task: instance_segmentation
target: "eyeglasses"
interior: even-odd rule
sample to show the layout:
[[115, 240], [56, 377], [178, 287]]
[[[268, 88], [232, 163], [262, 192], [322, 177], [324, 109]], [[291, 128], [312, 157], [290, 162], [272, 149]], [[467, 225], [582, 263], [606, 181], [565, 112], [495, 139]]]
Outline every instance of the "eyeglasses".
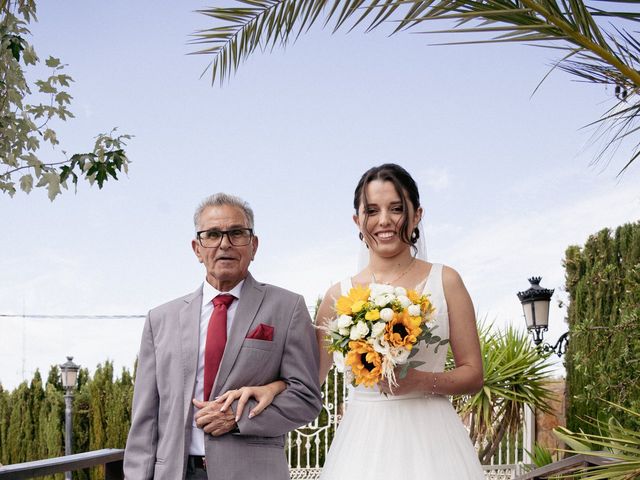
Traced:
[[222, 242], [224, 236], [226, 235], [232, 246], [245, 246], [249, 244], [253, 235], [253, 230], [250, 228], [235, 228], [228, 230], [223, 230], [213, 229], [200, 231], [196, 232], [197, 239], [202, 247], [209, 248], [218, 248]]

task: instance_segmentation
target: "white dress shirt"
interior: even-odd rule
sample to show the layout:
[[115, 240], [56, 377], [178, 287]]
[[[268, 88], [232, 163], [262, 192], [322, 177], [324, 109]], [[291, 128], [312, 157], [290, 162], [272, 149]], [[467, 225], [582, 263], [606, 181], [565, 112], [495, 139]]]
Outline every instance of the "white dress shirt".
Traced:
[[[222, 293], [227, 293], [233, 295], [235, 299], [228, 308], [227, 313], [227, 337], [228, 339], [240, 296], [243, 280], [231, 290], [227, 292], [220, 292], [212, 286], [205, 280], [203, 284], [203, 291], [200, 321], [199, 338], [198, 361], [196, 376], [195, 395], [195, 399], [202, 400], [204, 395], [204, 355], [209, 321], [214, 308], [212, 301], [216, 296]], [[205, 452], [204, 443], [204, 431], [197, 427], [194, 419], [192, 423], [192, 427], [191, 440], [189, 450], [190, 455], [204, 456]], [[194, 405], [194, 415], [197, 410]]]

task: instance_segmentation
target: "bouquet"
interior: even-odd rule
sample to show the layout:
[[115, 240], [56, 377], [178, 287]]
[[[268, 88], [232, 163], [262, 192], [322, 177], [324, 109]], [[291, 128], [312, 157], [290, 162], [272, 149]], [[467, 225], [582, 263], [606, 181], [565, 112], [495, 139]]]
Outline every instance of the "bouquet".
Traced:
[[414, 368], [424, 363], [410, 360], [417, 352], [417, 344], [424, 340], [426, 345], [437, 344], [436, 348], [449, 342], [432, 334], [436, 327], [433, 323], [435, 310], [427, 295], [419, 295], [416, 291], [394, 286], [372, 283], [368, 287], [358, 286], [351, 288], [348, 294], [340, 297], [335, 303], [336, 318], [329, 322], [326, 328], [329, 351], [334, 353], [336, 364], [344, 363], [348, 381], [355, 385], [363, 384], [368, 387], [374, 386], [384, 378], [388, 381], [391, 387], [397, 386], [396, 375], [396, 367], [400, 367], [398, 376], [403, 379], [409, 368]]

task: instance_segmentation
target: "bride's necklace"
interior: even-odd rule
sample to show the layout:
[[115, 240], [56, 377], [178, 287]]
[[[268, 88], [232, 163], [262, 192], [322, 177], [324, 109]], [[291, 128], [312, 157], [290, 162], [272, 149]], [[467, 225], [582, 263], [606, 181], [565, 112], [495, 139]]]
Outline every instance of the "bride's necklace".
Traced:
[[415, 263], [416, 257], [412, 257], [412, 259], [407, 268], [394, 278], [388, 281], [381, 281], [383, 280], [378, 281], [376, 277], [375, 272], [371, 271], [373, 283], [381, 283], [386, 285], [390, 285], [395, 283], [411, 270]]

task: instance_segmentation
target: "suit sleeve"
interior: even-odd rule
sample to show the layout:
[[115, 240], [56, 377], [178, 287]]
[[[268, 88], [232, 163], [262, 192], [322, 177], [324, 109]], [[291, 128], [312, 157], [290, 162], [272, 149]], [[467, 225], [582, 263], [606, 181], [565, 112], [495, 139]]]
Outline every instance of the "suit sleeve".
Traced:
[[280, 377], [287, 385], [286, 389], [274, 398], [273, 402], [259, 415], [251, 419], [247, 417], [251, 408], [245, 408], [242, 418], [238, 422], [238, 427], [241, 435], [254, 435], [272, 437], [282, 435], [315, 419], [321, 410], [322, 404], [320, 389], [318, 382], [319, 368], [319, 355], [316, 337], [311, 319], [303, 298], [299, 296], [295, 305], [288, 329], [281, 362]]
[[134, 390], [131, 425], [126, 444], [124, 459], [124, 471], [125, 479], [132, 480], [152, 480], [154, 472], [158, 434], [158, 421], [159, 399], [157, 387], [155, 350], [150, 315], [148, 315], [144, 326], [138, 360]]

